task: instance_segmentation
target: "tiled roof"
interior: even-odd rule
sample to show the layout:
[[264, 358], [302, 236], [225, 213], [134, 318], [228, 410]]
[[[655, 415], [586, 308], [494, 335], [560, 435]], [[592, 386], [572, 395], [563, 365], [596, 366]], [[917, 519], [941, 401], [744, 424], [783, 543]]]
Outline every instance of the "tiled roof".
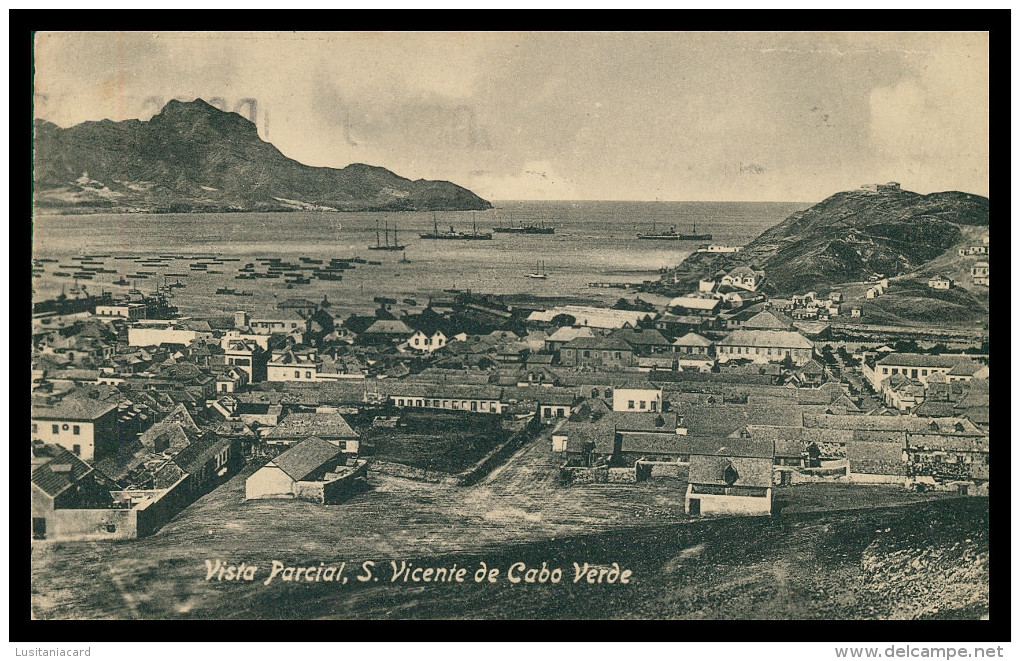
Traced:
[[194, 473], [201, 469], [204, 464], [228, 447], [232, 441], [228, 438], [222, 438], [210, 433], [191, 443], [173, 457], [173, 461], [186, 473]]
[[772, 487], [773, 462], [771, 458], [737, 457], [701, 455], [692, 455], [690, 460], [689, 479], [691, 483], [721, 486], [728, 486], [729, 482], [724, 478], [729, 468], [736, 472], [736, 479], [731, 486], [740, 487]]
[[946, 355], [935, 355], [911, 353], [891, 353], [876, 361], [876, 364], [881, 365], [913, 367], [923, 367], [950, 368], [962, 361], [970, 361], [966, 357]]
[[578, 337], [593, 337], [595, 333], [590, 327], [577, 327], [565, 326], [556, 329], [553, 333], [544, 339], [548, 342], [568, 342]]
[[691, 346], [710, 347], [713, 343], [706, 338], [696, 333], [690, 332], [679, 338], [673, 342], [673, 346]]
[[369, 326], [362, 334], [376, 334], [411, 335], [414, 331], [402, 321], [398, 320], [393, 320], [379, 319]]
[[713, 298], [704, 298], [688, 296], [679, 296], [672, 299], [666, 306], [670, 308], [679, 308], [700, 310], [709, 311], [713, 310], [720, 305], [720, 300]]
[[55, 497], [92, 472], [93, 468], [73, 454], [65, 449], [61, 448], [50, 461], [32, 471], [32, 482], [50, 496]]
[[670, 346], [669, 340], [656, 330], [652, 329], [642, 329], [624, 328], [613, 332], [610, 337], [620, 339], [634, 346], [659, 346], [663, 347]]
[[272, 462], [295, 481], [300, 481], [319, 470], [325, 465], [336, 460], [341, 453], [340, 448], [320, 438], [314, 436], [305, 439], [285, 452], [274, 458]]
[[740, 329], [732, 332], [724, 339], [717, 343], [718, 346], [741, 346], [797, 349], [813, 349], [813, 343], [798, 332], [790, 331], [760, 330], [746, 330]]
[[38, 404], [32, 406], [32, 415], [33, 419], [48, 420], [95, 421], [111, 411], [116, 410], [118, 406], [118, 402], [72, 393], [52, 405]]
[[270, 439], [284, 439], [303, 438], [315, 436], [328, 439], [350, 439], [359, 438], [357, 434], [339, 413], [291, 413], [282, 419], [278, 424], [266, 437]]
[[743, 328], [748, 329], [772, 329], [776, 330], [783, 329], [789, 329], [793, 326], [793, 322], [786, 319], [778, 313], [771, 310], [762, 310], [744, 322]]
[[453, 385], [399, 382], [389, 383], [382, 382], [379, 389], [387, 393], [389, 397], [420, 397], [456, 399], [497, 400], [504, 399], [504, 390], [498, 386], [482, 385]]

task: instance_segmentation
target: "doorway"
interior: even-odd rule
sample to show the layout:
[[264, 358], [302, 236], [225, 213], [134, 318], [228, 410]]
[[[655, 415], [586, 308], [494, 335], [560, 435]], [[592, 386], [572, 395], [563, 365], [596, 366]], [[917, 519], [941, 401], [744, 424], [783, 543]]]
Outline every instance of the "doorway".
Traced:
[[700, 516], [700, 499], [694, 498], [689, 499], [689, 514], [692, 516]]

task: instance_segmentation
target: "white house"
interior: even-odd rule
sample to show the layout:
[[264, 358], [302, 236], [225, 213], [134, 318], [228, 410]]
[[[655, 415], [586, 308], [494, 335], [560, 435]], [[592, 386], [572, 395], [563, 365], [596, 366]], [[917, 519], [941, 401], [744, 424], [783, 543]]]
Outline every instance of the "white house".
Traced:
[[415, 330], [408, 340], [408, 346], [418, 351], [430, 354], [443, 347], [448, 343], [449, 339], [442, 330], [436, 328], [434, 329], [423, 329]]
[[268, 498], [293, 498], [298, 495], [298, 482], [319, 480], [328, 472], [346, 464], [346, 459], [338, 446], [316, 437], [309, 437], [277, 456], [250, 476], [245, 483], [245, 500]]
[[613, 411], [658, 412], [662, 410], [662, 388], [656, 388], [650, 384], [643, 384], [632, 387], [616, 387], [613, 392]]
[[765, 273], [743, 265], [734, 268], [722, 278], [721, 284], [744, 289], [752, 291], [756, 291], [765, 279]]

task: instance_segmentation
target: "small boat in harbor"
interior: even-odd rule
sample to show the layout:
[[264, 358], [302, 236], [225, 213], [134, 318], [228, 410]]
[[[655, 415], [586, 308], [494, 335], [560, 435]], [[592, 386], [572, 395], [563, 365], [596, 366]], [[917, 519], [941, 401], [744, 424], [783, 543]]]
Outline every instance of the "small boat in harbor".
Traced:
[[227, 295], [232, 295], [236, 294], [237, 290], [232, 288], [221, 287], [216, 290], [216, 294]]
[[369, 265], [382, 265], [382, 262], [380, 261], [374, 261], [370, 260], [366, 263]]
[[527, 275], [527, 277], [534, 279], [547, 279], [548, 275], [545, 270], [544, 263], [542, 263], [542, 267], [540, 270], [538, 261], [536, 264], [536, 271]]

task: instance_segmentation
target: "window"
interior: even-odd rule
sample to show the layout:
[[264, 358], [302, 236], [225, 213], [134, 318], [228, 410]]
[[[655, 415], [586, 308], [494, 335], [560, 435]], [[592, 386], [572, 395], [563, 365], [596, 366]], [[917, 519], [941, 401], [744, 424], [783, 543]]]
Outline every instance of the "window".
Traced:
[[404, 406], [404, 400], [402, 399], [398, 399], [398, 406]]
[[913, 378], [917, 378], [918, 374], [918, 370], [916, 369], [912, 369], [911, 372], [911, 377]]
[[596, 398], [599, 396], [599, 392], [598, 388], [593, 388], [591, 392], [591, 396], [592, 398]]
[[565, 413], [563, 408], [557, 408], [556, 413], [556, 417], [559, 418], [563, 418]]
[[80, 426], [78, 425], [73, 425], [72, 430], [73, 435], [80, 435]]
[[590, 351], [586, 350], [584, 351], [583, 352], [583, 357], [588, 358], [590, 357]]
[[646, 409], [646, 401], [642, 400], [639, 403], [639, 408], [642, 410]]
[[634, 409], [635, 407], [635, 403], [633, 400], [629, 400], [628, 403], [628, 409]]
[[226, 383], [222, 383], [221, 386], [221, 392], [227, 392], [227, 385]]
[[420, 339], [416, 337], [414, 341], [415, 346], [417, 346], [420, 344], [419, 340]]
[[31, 430], [33, 434], [37, 433], [38, 431], [38, 425], [35, 423], [34, 422], [31, 426]]
[[52, 427], [52, 434], [59, 434], [59, 427], [57, 424], [53, 424]]
[[311, 378], [311, 373], [310, 371], [306, 371], [305, 374], [305, 378]]
[[652, 412], [656, 412], [657, 410], [657, 403], [656, 401], [652, 401], [651, 403], [650, 401], [650, 408]]
[[78, 444], [74, 444], [72, 447], [72, 451], [76, 456], [80, 456], [81, 452], [81, 446]]
[[295, 323], [291, 323], [291, 328], [296, 328], [297, 326], [297, 324]]
[[611, 398], [612, 396], [612, 390], [608, 388], [606, 388], [604, 392], [604, 397], [607, 398]]
[[893, 375], [899, 374], [899, 369], [897, 368], [893, 368], [892, 370], [892, 374], [895, 374]]
[[615, 357], [616, 359], [620, 359], [621, 357], [621, 353], [619, 352], [615, 352]]
[[883, 367], [882, 370], [882, 374], [887, 374], [889, 373], [889, 369], [887, 367]]

